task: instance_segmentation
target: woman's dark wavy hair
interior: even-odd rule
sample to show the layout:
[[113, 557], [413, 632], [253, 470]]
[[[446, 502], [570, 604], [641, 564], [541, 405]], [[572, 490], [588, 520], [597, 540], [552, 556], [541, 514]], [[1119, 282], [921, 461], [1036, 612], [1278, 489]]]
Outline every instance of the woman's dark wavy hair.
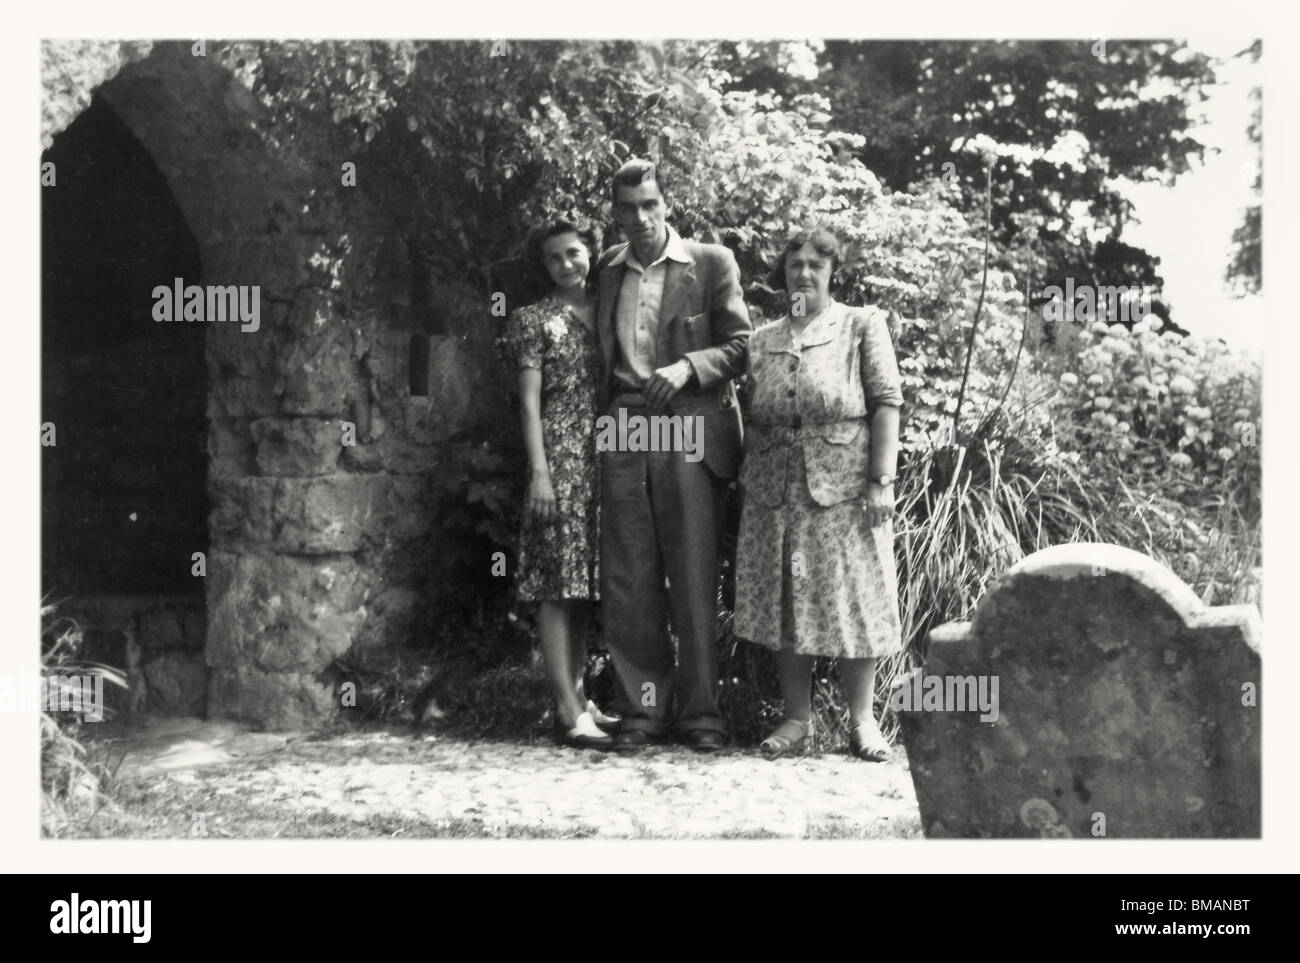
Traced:
[[524, 256], [525, 278], [529, 293], [535, 297], [540, 297], [550, 292], [555, 286], [543, 263], [542, 250], [544, 242], [555, 236], [566, 233], [575, 233], [588, 249], [590, 256], [590, 268], [585, 284], [589, 292], [595, 290], [598, 280], [597, 262], [601, 253], [599, 236], [593, 226], [576, 219], [558, 217], [547, 220], [533, 228], [529, 233], [525, 245]]
[[816, 225], [810, 225], [799, 229], [790, 237], [768, 276], [768, 286], [777, 291], [787, 291], [785, 272], [786, 262], [790, 254], [811, 243], [816, 251], [823, 256], [831, 259], [830, 287], [834, 291], [838, 272], [843, 262], [843, 246], [837, 235], [827, 227]]

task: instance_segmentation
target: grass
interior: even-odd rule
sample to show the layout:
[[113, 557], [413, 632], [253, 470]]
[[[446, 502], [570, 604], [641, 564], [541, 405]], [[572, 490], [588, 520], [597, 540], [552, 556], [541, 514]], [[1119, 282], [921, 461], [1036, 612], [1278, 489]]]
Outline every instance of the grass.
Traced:
[[1189, 472], [1174, 468], [1142, 468], [1138, 460], [1102, 451], [1093, 462], [1098, 497], [1112, 507], [1101, 517], [1099, 526], [1108, 540], [1143, 551], [1174, 571], [1207, 605], [1260, 604], [1259, 573], [1262, 560], [1262, 518], [1259, 490], [1240, 476], [1211, 479], [1209, 485]]
[[[105, 801], [104, 784], [111, 774], [109, 758], [99, 751], [89, 753], [81, 738], [81, 723], [74, 714], [50, 711], [49, 704], [41, 706], [41, 830], [43, 835], [57, 836], [91, 816]], [[49, 701], [55, 704], [65, 704], [65, 697], [78, 695], [69, 686], [70, 677], [99, 676], [107, 684], [126, 688], [126, 679], [120, 671], [110, 667], [81, 660], [80, 655], [85, 639], [82, 626], [74, 620], [56, 616], [56, 605], [48, 604], [41, 607], [42, 630], [41, 667], [42, 678], [50, 687]], [[111, 709], [103, 705], [102, 710], [107, 717]]]

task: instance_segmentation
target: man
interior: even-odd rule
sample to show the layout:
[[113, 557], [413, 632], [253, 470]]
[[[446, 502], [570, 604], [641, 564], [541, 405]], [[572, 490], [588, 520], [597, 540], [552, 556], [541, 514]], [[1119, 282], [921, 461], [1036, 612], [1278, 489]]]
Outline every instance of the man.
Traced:
[[[751, 327], [734, 256], [723, 246], [683, 240], [665, 220], [669, 212], [663, 172], [646, 160], [630, 160], [613, 175], [613, 216], [629, 240], [602, 256], [597, 320], [611, 400], [608, 412], [614, 419], [690, 418], [702, 433], [693, 437], [698, 451], [611, 450], [602, 453], [601, 595], [605, 637], [618, 679], [622, 725], [613, 748], [634, 752], [664, 739], [672, 722], [690, 747], [707, 753], [725, 745], [727, 727], [717, 706], [716, 579], [725, 486], [736, 475], [741, 449], [741, 421], [732, 379], [743, 370]], [[669, 633], [669, 619], [679, 642], [676, 663]]]

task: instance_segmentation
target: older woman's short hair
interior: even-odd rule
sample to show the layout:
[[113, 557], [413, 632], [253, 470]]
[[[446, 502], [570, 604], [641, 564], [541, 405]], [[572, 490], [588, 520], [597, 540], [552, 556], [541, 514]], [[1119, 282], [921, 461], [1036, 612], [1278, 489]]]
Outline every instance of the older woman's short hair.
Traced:
[[788, 240], [768, 277], [768, 284], [775, 290], [786, 290], [785, 266], [789, 255], [810, 243], [819, 254], [831, 260], [831, 270], [830, 283], [834, 285], [838, 271], [843, 262], [842, 244], [836, 234], [828, 228], [822, 226], [814, 225], [804, 227], [795, 232]]
[[530, 291], [537, 296], [550, 290], [555, 285], [544, 265], [542, 252], [543, 244], [552, 237], [567, 233], [575, 233], [588, 249], [590, 256], [590, 270], [586, 283], [588, 288], [594, 287], [596, 280], [595, 266], [601, 252], [599, 239], [594, 227], [578, 219], [556, 217], [535, 226], [529, 233], [525, 243], [525, 275]]

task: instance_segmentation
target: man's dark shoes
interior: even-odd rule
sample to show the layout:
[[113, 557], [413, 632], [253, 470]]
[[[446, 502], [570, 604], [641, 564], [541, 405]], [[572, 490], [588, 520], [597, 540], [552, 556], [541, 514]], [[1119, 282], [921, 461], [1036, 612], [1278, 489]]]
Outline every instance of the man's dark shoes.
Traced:
[[726, 744], [726, 738], [724, 733], [710, 729], [696, 729], [685, 732], [685, 742], [693, 750], [700, 753], [715, 752], [724, 748]]
[[613, 737], [611, 748], [616, 752], [635, 753], [645, 750], [649, 747], [661, 744], [662, 739], [641, 729], [623, 729]]

